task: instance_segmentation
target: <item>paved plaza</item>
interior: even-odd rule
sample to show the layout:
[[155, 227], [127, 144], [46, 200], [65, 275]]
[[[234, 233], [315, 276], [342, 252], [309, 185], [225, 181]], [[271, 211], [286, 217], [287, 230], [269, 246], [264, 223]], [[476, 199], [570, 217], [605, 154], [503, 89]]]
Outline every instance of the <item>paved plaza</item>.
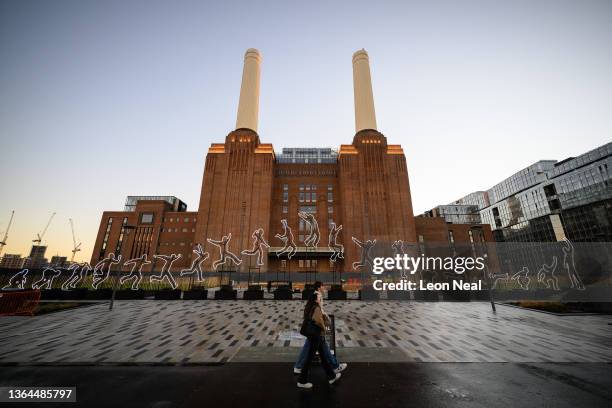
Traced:
[[[303, 341], [298, 332], [304, 303], [300, 301], [168, 301], [116, 301], [114, 310], [109, 311], [106, 302], [36, 317], [1, 317], [0, 364], [196, 364], [238, 362], [276, 362], [293, 361]], [[326, 311], [335, 316], [338, 354], [342, 361], [355, 362], [505, 362], [528, 363], [563, 362], [612, 362], [612, 316], [560, 316], [499, 305], [494, 315], [488, 302], [455, 303], [382, 301], [378, 302], [332, 301], [324, 303]]]

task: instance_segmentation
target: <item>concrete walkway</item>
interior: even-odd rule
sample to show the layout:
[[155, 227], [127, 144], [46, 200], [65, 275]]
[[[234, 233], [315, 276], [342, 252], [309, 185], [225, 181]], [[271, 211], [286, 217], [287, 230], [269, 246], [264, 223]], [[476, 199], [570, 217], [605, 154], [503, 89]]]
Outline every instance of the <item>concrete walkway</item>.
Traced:
[[[266, 362], [293, 361], [303, 340], [296, 332], [301, 322], [303, 301], [164, 301], [143, 300], [139, 301], [117, 301], [113, 311], [108, 311], [108, 304], [99, 304], [36, 317], [0, 317], [0, 364], [191, 364], [237, 362]], [[325, 311], [336, 316], [338, 355], [344, 362], [612, 362], [612, 316], [558, 316], [499, 305], [497, 314], [493, 314], [488, 303], [399, 302], [389, 301], [373, 302], [335, 301], [325, 303]]]

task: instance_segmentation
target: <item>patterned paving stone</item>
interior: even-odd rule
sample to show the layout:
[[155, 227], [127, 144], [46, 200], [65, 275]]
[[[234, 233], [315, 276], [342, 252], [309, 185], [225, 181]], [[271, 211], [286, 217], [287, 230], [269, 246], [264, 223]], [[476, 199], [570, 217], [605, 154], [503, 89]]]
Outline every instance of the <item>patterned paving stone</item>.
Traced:
[[[0, 317], [0, 364], [21, 363], [215, 363], [230, 361], [239, 352], [249, 348], [260, 350], [266, 348], [273, 354], [284, 348], [300, 348], [304, 340], [297, 332], [301, 322], [303, 302], [297, 301], [117, 301], [114, 311], [109, 312], [106, 303], [35, 317]], [[612, 362], [612, 316], [559, 316], [500, 306], [494, 315], [488, 303], [422, 303], [383, 301], [377, 302], [335, 301], [325, 303], [325, 311], [336, 316], [337, 344], [340, 357], [349, 361], [361, 351], [368, 352], [355, 359], [363, 362], [363, 355], [376, 362], [378, 349], [381, 357], [401, 354], [404, 361], [455, 362]]]

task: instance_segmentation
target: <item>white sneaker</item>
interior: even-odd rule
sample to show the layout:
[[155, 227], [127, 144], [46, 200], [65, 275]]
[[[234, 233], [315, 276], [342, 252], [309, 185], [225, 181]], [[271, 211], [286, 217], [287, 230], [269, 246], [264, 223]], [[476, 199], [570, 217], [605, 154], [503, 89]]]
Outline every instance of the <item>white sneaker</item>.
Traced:
[[301, 374], [302, 370], [303, 369], [297, 368], [294, 367], [293, 369], [293, 373], [296, 374]]
[[298, 388], [311, 389], [313, 385], [314, 384], [307, 382], [309, 383], [302, 383], [298, 382], [297, 385]]
[[335, 373], [339, 373], [343, 371], [347, 368], [347, 363], [340, 363], [338, 367], [334, 371]]
[[335, 378], [332, 379], [328, 381], [330, 385], [335, 383], [336, 381], [340, 379], [341, 375], [342, 374], [338, 372], [337, 374], [336, 372]]

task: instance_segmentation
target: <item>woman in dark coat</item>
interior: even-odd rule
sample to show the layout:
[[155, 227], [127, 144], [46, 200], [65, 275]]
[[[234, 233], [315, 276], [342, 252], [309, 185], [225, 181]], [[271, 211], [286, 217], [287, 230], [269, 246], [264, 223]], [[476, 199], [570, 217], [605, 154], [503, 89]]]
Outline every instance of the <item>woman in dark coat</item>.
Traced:
[[326, 354], [323, 349], [325, 341], [324, 334], [326, 329], [325, 320], [320, 305], [321, 297], [320, 293], [315, 291], [309, 298], [304, 310], [304, 319], [305, 323], [309, 321], [313, 322], [319, 330], [314, 330], [315, 333], [308, 334], [308, 338], [310, 342], [310, 346], [308, 356], [300, 374], [297, 385], [299, 388], [312, 389], [312, 383], [308, 382], [308, 376], [310, 367], [313, 359], [318, 350], [322, 365], [327, 375], [329, 384], [333, 384], [341, 377], [341, 373], [334, 373], [331, 362], [325, 358]]

